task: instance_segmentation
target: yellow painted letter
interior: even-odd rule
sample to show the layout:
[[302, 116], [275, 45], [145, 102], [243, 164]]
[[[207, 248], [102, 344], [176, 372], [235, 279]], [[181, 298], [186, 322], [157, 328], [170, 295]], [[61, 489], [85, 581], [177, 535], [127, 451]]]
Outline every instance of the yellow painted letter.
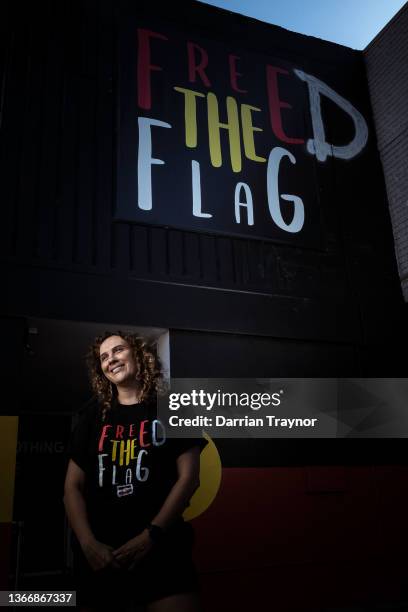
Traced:
[[258, 156], [255, 151], [255, 147], [253, 133], [264, 131], [260, 128], [254, 127], [252, 123], [252, 111], [260, 111], [262, 110], [251, 105], [243, 104], [241, 107], [241, 116], [245, 156], [250, 160], [262, 162], [266, 162], [266, 158]]
[[185, 142], [187, 147], [192, 148], [197, 148], [197, 120], [196, 97], [205, 97], [204, 94], [191, 90], [179, 87], [174, 87], [175, 90], [184, 94], [185, 100]]
[[242, 168], [241, 151], [239, 128], [238, 108], [236, 100], [232, 97], [227, 97], [226, 101], [228, 122], [226, 124], [220, 123], [217, 98], [214, 93], [208, 93], [207, 97], [208, 111], [208, 120], [209, 142], [211, 163], [215, 167], [220, 167], [222, 164], [222, 159], [220, 137], [220, 128], [228, 130], [231, 164], [232, 168], [234, 172], [240, 172]]

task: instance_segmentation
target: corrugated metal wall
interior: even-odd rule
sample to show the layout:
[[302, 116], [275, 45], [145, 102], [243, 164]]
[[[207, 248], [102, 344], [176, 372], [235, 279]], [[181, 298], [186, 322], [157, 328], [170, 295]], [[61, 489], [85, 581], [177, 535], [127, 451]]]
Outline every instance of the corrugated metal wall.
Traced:
[[[2, 21], [3, 35], [1, 110], [2, 129], [0, 159], [3, 238], [0, 242], [5, 282], [10, 282], [8, 314], [111, 321], [113, 309], [124, 323], [175, 328], [227, 331], [360, 345], [360, 354], [364, 368], [364, 345], [389, 342], [393, 336], [399, 297], [395, 290], [394, 263], [386, 209], [380, 165], [374, 148], [375, 137], [371, 124], [369, 146], [361, 157], [348, 163], [332, 158], [318, 168], [317, 175], [324, 246], [320, 249], [298, 248], [271, 242], [221, 236], [113, 221], [117, 140], [117, 32], [113, 13], [121, 7], [105, 1], [79, 0], [75, 2], [9, 3], [9, 18]], [[353, 99], [370, 123], [370, 110], [361, 54], [345, 48], [219, 11], [217, 21], [213, 17], [215, 9], [194, 3], [188, 6], [185, 14], [172, 14], [171, 6], [161, 10], [160, 18], [197, 28], [207, 36], [226, 37], [233, 45], [249, 39], [261, 53], [267, 53], [274, 30], [274, 49], [287, 58], [303, 58], [312, 71], [337, 83], [342, 94]], [[103, 302], [120, 281], [125, 298], [120, 305]], [[92, 311], [88, 303], [89, 294], [98, 295], [104, 287], [104, 297]], [[379, 281], [390, 298], [385, 302], [376, 300]], [[146, 2], [139, 5], [141, 13], [152, 11]], [[332, 137], [336, 137], [336, 125], [331, 125]], [[234, 19], [234, 28], [226, 27]], [[143, 293], [143, 303], [136, 297]], [[369, 171], [370, 181], [363, 180]]]
[[[331, 159], [317, 172], [325, 246], [320, 249], [301, 249], [270, 242], [226, 237], [113, 221], [117, 143], [117, 34], [114, 16], [125, 0], [42, 1], [38, 2], [9, 2], [9, 14], [1, 22], [1, 90], [0, 197], [2, 205], [1, 274], [8, 302], [1, 328], [10, 330], [3, 355], [10, 400], [30, 396], [25, 408], [35, 410], [42, 398], [29, 387], [16, 395], [26, 378], [20, 367], [25, 321], [33, 318], [170, 328], [172, 374], [178, 376], [406, 376], [406, 360], [399, 360], [398, 343], [406, 349], [403, 302], [399, 286], [381, 166], [377, 150], [361, 53], [197, 4], [181, 3], [187, 14], [145, 2], [136, 4], [155, 18], [185, 23], [206, 36], [268, 55], [272, 39], [284, 58], [300, 57], [313, 71], [337, 85], [341, 94], [352, 99], [369, 123], [370, 139], [362, 156], [349, 162]], [[402, 463], [407, 453], [395, 440], [336, 440], [277, 441], [272, 445], [222, 446], [223, 464], [229, 470], [220, 501], [230, 503], [230, 517], [242, 503], [242, 480], [237, 465], [272, 467], [261, 481], [247, 523], [266, 530], [270, 538], [276, 525], [284, 536], [274, 552], [275, 566], [270, 562], [268, 549], [263, 547], [261, 563], [255, 558], [221, 572], [214, 562], [222, 536], [223, 521], [209, 516], [206, 548], [201, 540], [202, 569], [207, 572], [207, 595], [213, 600], [219, 584], [220, 602], [241, 582], [244, 586], [236, 595], [236, 610], [252, 607], [257, 580], [273, 590], [283, 571], [287, 587], [277, 598], [283, 611], [287, 591], [310, 576], [308, 590], [296, 590], [314, 611], [313, 592], [329, 584], [321, 601], [334, 603], [355, 601], [356, 592], [365, 600], [373, 582], [389, 597], [404, 580], [399, 580], [406, 538], [402, 532], [406, 470], [385, 469], [383, 490], [377, 467], [361, 470], [343, 494], [328, 495], [327, 484], [314, 489], [306, 483], [307, 469], [292, 466], [309, 464]], [[59, 367], [71, 377], [69, 358], [62, 347], [59, 355], [52, 354], [44, 367], [43, 382], [51, 399], [61, 393], [54, 371]], [[276, 482], [281, 482], [282, 521], [268, 527], [257, 512], [279, 493]], [[366, 562], [363, 585], [360, 581], [361, 538], [353, 538], [357, 517], [365, 526], [363, 551], [375, 554], [376, 574]], [[308, 546], [302, 538], [287, 542], [300, 507], [302, 533], [314, 534]], [[365, 524], [367, 509], [378, 519], [370, 532]], [[341, 126], [331, 125], [331, 137], [342, 139]], [[278, 467], [289, 464], [294, 485], [286, 484], [289, 472]], [[326, 479], [331, 486], [336, 479], [331, 468]], [[282, 565], [284, 551], [290, 551], [288, 565]], [[22, 325], [12, 330], [12, 316]], [[213, 556], [206, 567], [206, 551]], [[393, 579], [387, 574], [392, 560]], [[250, 542], [264, 542], [261, 535]], [[55, 401], [55, 413], [62, 405]]]
[[393, 19], [367, 47], [364, 53], [367, 69], [368, 80], [378, 141], [378, 146], [383, 166], [392, 221], [399, 272], [405, 299], [408, 302], [408, 115], [407, 111], [408, 89], [408, 4], [407, 3]]
[[43, 2], [35, 7], [27, 5], [18, 26], [8, 30], [2, 93], [3, 161], [2, 192], [6, 206], [1, 245], [2, 254], [20, 262], [95, 273], [105, 273], [119, 269], [134, 277], [171, 282], [303, 296], [337, 295], [341, 299], [347, 291], [341, 255], [336, 248], [327, 253], [280, 247], [272, 243], [112, 222], [115, 154], [115, 31], [110, 19], [110, 2], [66, 3], [64, 22], [59, 22], [60, 4]]

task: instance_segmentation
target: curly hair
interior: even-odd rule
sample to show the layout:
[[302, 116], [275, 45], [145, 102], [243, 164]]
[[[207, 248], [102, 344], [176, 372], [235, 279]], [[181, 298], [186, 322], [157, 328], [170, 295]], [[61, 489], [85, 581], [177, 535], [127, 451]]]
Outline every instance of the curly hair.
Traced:
[[107, 413], [112, 407], [112, 401], [117, 395], [116, 387], [107, 379], [102, 370], [100, 358], [100, 347], [103, 341], [112, 336], [119, 336], [128, 343], [132, 351], [137, 367], [137, 371], [136, 378], [141, 385], [141, 401], [147, 400], [156, 392], [160, 391], [162, 386], [162, 371], [161, 364], [153, 344], [149, 343], [143, 338], [133, 333], [129, 332], [115, 331], [117, 332], [107, 331], [103, 335], [96, 337], [90, 346], [86, 356], [86, 360], [91, 387], [94, 394], [102, 407], [102, 420], [104, 421]]

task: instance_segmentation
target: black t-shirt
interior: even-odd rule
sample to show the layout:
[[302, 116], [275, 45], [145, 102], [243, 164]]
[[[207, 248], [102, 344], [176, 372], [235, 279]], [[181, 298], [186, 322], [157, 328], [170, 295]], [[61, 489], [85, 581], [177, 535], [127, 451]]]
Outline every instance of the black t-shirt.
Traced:
[[203, 439], [167, 439], [163, 423], [156, 417], [155, 405], [146, 403], [123, 406], [115, 401], [102, 422], [102, 408], [96, 403], [83, 410], [72, 434], [69, 449], [69, 456], [86, 474], [85, 496], [90, 526], [96, 538], [107, 544], [118, 546], [140, 533], [159, 511], [177, 479], [177, 457], [195, 445], [203, 449], [207, 442]]

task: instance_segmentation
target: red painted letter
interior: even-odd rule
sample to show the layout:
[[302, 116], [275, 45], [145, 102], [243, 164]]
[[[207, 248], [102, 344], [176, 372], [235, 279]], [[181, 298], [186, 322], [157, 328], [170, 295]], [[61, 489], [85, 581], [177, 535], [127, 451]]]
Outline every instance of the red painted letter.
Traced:
[[243, 93], [247, 93], [247, 90], [240, 89], [237, 84], [237, 77], [242, 75], [241, 73], [237, 72], [236, 65], [236, 60], [240, 59], [238, 56], [234, 55], [229, 55], [229, 60], [230, 80], [231, 86], [236, 92]]
[[[202, 81], [206, 87], [211, 87], [211, 84], [207, 76], [204, 71], [208, 64], [208, 55], [206, 51], [195, 43], [187, 42], [188, 56], [188, 61], [189, 81], [193, 84], [196, 80], [196, 73], [198, 73]], [[195, 58], [195, 49], [200, 53], [200, 59], [198, 64], [196, 63]]]
[[281, 114], [280, 109], [284, 108], [291, 109], [292, 107], [290, 104], [279, 99], [278, 84], [278, 73], [283, 74], [290, 74], [287, 70], [273, 66], [267, 65], [267, 86], [269, 105], [271, 126], [273, 131], [277, 138], [286, 143], [295, 144], [299, 144], [304, 143], [304, 139], [288, 137], [283, 131]]
[[138, 96], [138, 107], [149, 110], [151, 107], [151, 93], [150, 72], [154, 70], [158, 71], [163, 69], [161, 67], [150, 64], [150, 43], [149, 39], [154, 37], [164, 40], [169, 40], [164, 35], [151, 31], [138, 28], [138, 51], [137, 74]]

